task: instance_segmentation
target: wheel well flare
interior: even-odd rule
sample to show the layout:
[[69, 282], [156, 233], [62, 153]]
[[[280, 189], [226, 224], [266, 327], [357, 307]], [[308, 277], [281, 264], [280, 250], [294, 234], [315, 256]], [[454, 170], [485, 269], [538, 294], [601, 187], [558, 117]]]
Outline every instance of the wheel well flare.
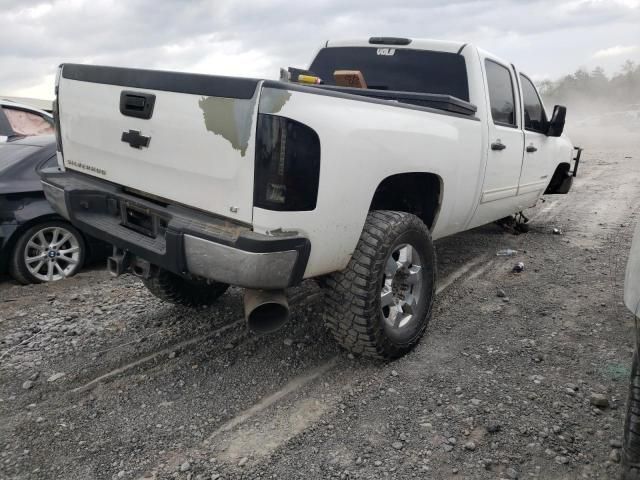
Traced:
[[401, 211], [417, 215], [432, 231], [440, 208], [442, 195], [442, 180], [438, 175], [430, 173], [404, 173], [390, 176], [384, 179], [378, 186], [375, 192], [371, 203], [370, 210], [386, 210]]

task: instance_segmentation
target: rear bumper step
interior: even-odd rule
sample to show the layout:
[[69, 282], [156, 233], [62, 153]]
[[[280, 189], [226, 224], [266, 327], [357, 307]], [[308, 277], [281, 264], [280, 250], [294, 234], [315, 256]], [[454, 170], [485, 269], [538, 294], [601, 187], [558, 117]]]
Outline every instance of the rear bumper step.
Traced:
[[[279, 289], [298, 284], [302, 279], [310, 251], [310, 240], [297, 235], [273, 236], [255, 233], [249, 227], [211, 216], [183, 206], [159, 204], [123, 191], [121, 187], [78, 173], [67, 171], [63, 173], [54, 168], [41, 172], [45, 195], [56, 211], [87, 233], [112, 244], [123, 252], [143, 259], [154, 265], [179, 274], [189, 274], [241, 287], [263, 289]], [[112, 273], [122, 273], [130, 268], [132, 262], [121, 260], [109, 266]]]

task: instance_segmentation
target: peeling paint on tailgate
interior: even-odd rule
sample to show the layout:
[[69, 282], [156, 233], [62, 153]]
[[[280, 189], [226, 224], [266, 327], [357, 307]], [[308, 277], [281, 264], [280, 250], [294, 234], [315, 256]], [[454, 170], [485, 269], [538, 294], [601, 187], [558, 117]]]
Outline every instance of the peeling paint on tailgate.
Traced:
[[251, 135], [252, 115], [255, 106], [256, 96], [249, 100], [217, 97], [203, 97], [199, 100], [198, 104], [203, 113], [204, 122], [207, 130], [226, 139], [232, 146], [236, 150], [240, 151], [241, 156], [245, 156]]

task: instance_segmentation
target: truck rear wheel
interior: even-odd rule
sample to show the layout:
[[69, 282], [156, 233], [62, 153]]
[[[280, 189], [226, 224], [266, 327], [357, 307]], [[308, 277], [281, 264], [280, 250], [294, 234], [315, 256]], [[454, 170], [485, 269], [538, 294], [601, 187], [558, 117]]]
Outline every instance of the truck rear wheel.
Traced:
[[225, 293], [229, 286], [228, 284], [200, 279], [189, 279], [165, 270], [161, 269], [157, 276], [147, 279], [143, 279], [144, 284], [151, 293], [162, 300], [175, 304], [192, 307], [211, 305], [221, 296]]
[[394, 359], [406, 354], [418, 343], [426, 328], [430, 317], [435, 292], [436, 276], [436, 265], [435, 252], [428, 228], [417, 216], [403, 212], [379, 210], [369, 213], [358, 245], [346, 269], [326, 277], [325, 320], [337, 341], [344, 347], [354, 353], [382, 359]]
[[640, 372], [638, 368], [638, 352], [636, 348], [633, 357], [626, 411], [622, 459], [623, 472], [622, 477], [623, 480], [640, 480]]

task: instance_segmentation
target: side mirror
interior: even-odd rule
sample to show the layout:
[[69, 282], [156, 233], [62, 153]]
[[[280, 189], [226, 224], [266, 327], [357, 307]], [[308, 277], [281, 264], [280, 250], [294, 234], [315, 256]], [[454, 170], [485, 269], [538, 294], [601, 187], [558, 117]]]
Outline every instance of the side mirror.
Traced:
[[562, 135], [564, 128], [565, 124], [566, 112], [566, 107], [559, 105], [555, 105], [552, 117], [548, 125], [547, 131], [546, 135], [552, 137], [558, 137]]

